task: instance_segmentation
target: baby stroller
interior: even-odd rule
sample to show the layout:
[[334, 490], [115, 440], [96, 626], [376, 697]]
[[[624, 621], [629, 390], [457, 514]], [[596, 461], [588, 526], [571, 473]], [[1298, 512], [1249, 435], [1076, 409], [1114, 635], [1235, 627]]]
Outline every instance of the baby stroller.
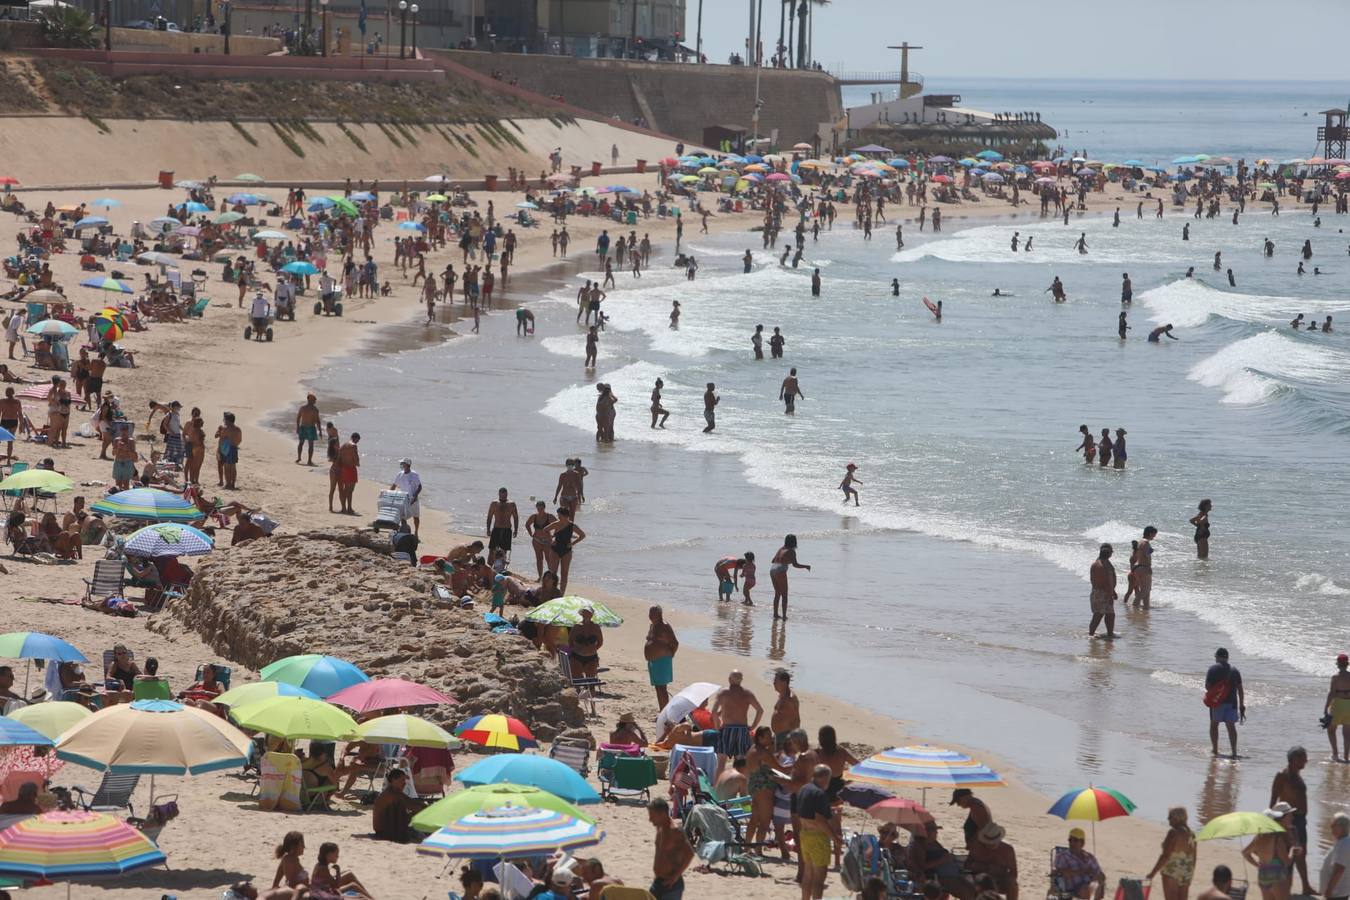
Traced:
[[372, 526], [377, 533], [383, 528], [388, 528], [395, 531], [399, 530], [408, 516], [409, 496], [406, 492], [393, 490], [386, 490], [380, 492], [377, 502], [377, 516]]

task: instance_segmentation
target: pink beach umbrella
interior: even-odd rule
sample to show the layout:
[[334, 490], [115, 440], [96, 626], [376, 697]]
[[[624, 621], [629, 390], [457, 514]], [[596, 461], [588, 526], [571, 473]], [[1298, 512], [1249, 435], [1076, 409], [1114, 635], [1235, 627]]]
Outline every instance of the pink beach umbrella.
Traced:
[[783, 182], [790, 181], [790, 176], [780, 172], [771, 174], [766, 177], [766, 181], [773, 182]]
[[449, 705], [457, 703], [455, 699], [430, 687], [400, 678], [380, 678], [352, 685], [328, 697], [328, 702], [362, 713], [387, 709], [437, 705]]

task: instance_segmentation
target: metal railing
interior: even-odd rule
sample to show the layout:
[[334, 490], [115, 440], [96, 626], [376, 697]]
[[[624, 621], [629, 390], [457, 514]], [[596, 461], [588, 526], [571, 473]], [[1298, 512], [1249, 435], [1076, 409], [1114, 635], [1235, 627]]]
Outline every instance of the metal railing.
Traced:
[[[831, 69], [828, 73], [837, 80], [848, 83], [863, 84], [899, 84], [901, 80], [901, 74], [898, 70], [882, 71], [866, 71]], [[906, 84], [914, 84], [922, 88], [924, 81], [922, 74], [911, 70], [906, 76]]]

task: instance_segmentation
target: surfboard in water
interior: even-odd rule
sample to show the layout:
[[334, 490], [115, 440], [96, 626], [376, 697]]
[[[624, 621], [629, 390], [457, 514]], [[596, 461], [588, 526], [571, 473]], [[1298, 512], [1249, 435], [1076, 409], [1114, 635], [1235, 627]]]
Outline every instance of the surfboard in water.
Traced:
[[930, 312], [936, 317], [940, 317], [941, 314], [939, 309], [927, 296], [923, 297], [923, 302]]

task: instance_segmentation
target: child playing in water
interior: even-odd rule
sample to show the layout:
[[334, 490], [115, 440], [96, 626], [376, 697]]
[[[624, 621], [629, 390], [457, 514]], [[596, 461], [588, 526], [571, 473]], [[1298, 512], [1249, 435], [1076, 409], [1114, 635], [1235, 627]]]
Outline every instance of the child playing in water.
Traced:
[[856, 465], [851, 463], [846, 466], [846, 475], [841, 483], [840, 487], [844, 494], [844, 502], [846, 505], [851, 496], [856, 506], [859, 506], [859, 496], [857, 491], [852, 485], [862, 483], [855, 477]]
[[[1131, 566], [1127, 578], [1128, 588], [1123, 600], [1122, 604], [1128, 604], [1130, 597], [1137, 591], [1137, 580], [1133, 565]], [[1138, 548], [1139, 540], [1131, 540], [1132, 548], [1130, 560], [1134, 559]]]
[[754, 605], [749, 593], [756, 583], [756, 572], [755, 557], [753, 552], [747, 551], [744, 556], [744, 563], [741, 570], [743, 597], [743, 605]]

